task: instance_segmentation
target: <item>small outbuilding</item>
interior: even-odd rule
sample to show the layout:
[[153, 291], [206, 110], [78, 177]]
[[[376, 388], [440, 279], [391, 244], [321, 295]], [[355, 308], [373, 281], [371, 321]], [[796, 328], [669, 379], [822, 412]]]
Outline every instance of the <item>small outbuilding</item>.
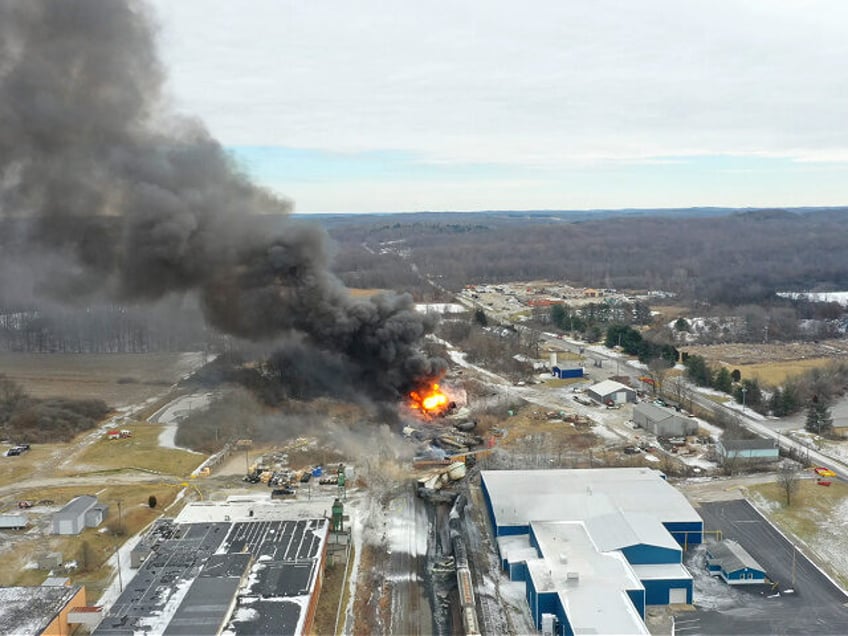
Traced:
[[711, 575], [720, 577], [731, 585], [740, 585], [761, 584], [765, 582], [766, 575], [764, 569], [740, 544], [733, 540], [728, 539], [708, 546], [706, 552], [707, 568]]
[[676, 437], [695, 434], [699, 427], [695, 420], [684, 416], [675, 410], [649, 403], [640, 403], [633, 408], [633, 423], [657, 436], [666, 437]]
[[28, 521], [26, 515], [17, 513], [13, 513], [11, 514], [0, 514], [0, 530], [9, 529], [15, 530], [16, 529], [22, 529], [28, 526]]
[[586, 392], [589, 397], [602, 404], [607, 404], [611, 402], [615, 404], [621, 404], [629, 402], [635, 403], [637, 398], [635, 390], [621, 383], [610, 380], [605, 380], [588, 388]]
[[82, 495], [74, 499], [53, 515], [52, 522], [52, 534], [73, 535], [79, 534], [85, 527], [98, 527], [106, 517], [108, 510], [107, 506], [99, 503], [96, 497], [89, 495]]
[[552, 374], [559, 379], [580, 378], [584, 377], [584, 369], [582, 366], [570, 367], [557, 365], [552, 367]]
[[765, 463], [779, 460], [779, 446], [776, 440], [758, 437], [754, 439], [720, 439], [716, 445], [716, 449], [722, 463], [739, 460], [755, 463]]

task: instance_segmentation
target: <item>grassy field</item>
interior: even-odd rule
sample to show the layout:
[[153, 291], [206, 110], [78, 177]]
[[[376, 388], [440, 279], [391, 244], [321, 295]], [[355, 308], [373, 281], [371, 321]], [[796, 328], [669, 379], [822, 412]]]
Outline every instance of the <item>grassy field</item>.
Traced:
[[159, 446], [158, 437], [165, 427], [148, 423], [122, 427], [132, 431], [133, 436], [127, 439], [111, 440], [104, 437], [86, 448], [69, 469], [69, 473], [78, 474], [100, 470], [137, 469], [185, 478], [205, 459], [204, 455]]
[[822, 367], [831, 362], [831, 358], [816, 358], [811, 359], [755, 364], [739, 365], [733, 368], [738, 368], [743, 379], [757, 379], [761, 385], [776, 386], [782, 385], [788, 377], [800, 374], [813, 368]]
[[[61, 552], [64, 562], [77, 561], [77, 571], [69, 573], [72, 583], [85, 584], [89, 591], [89, 600], [95, 600], [101, 594], [111, 575], [111, 569], [105, 565], [121, 542], [140, 531], [161, 514], [164, 509], [173, 502], [180, 489], [179, 484], [172, 485], [164, 481], [157, 484], [114, 486], [105, 485], [99, 489], [72, 488], [43, 488], [26, 491], [23, 496], [34, 501], [49, 500], [55, 501], [55, 508], [82, 494], [96, 495], [101, 502], [109, 506], [108, 516], [101, 528], [88, 528], [77, 536], [41, 535], [36, 532], [28, 532], [16, 541], [15, 550], [4, 554], [3, 566], [0, 570], [0, 585], [31, 585], [41, 583], [49, 572], [31, 568], [38, 556], [51, 552]], [[30, 522], [42, 525], [49, 524], [49, 513], [30, 512]], [[148, 499], [151, 495], [157, 497], [156, 509], [149, 508]], [[118, 505], [119, 500], [121, 504], [120, 524]], [[177, 510], [171, 509], [168, 514], [175, 514]]]
[[790, 506], [785, 506], [785, 493], [776, 482], [749, 487], [749, 494], [777, 525], [800, 539], [820, 564], [844, 586], [848, 586], [848, 540], [843, 529], [848, 521], [848, 484], [835, 480], [830, 487], [817, 486], [815, 480], [801, 480], [799, 491], [794, 495]]
[[184, 375], [202, 364], [202, 355], [197, 353], [115, 354], [40, 354], [0, 353], [0, 373], [20, 383], [27, 392], [35, 397], [55, 397], [94, 398], [101, 399], [111, 406], [121, 406], [140, 402], [160, 394]]

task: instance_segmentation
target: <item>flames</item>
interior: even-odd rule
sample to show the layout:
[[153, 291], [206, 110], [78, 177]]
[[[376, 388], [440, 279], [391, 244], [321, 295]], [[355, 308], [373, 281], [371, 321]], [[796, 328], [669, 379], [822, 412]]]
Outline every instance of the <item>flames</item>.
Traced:
[[434, 383], [427, 387], [418, 390], [410, 392], [409, 396], [410, 400], [410, 407], [414, 410], [418, 411], [426, 416], [437, 417], [443, 414], [451, 408], [451, 403], [447, 395], [442, 392], [438, 384]]

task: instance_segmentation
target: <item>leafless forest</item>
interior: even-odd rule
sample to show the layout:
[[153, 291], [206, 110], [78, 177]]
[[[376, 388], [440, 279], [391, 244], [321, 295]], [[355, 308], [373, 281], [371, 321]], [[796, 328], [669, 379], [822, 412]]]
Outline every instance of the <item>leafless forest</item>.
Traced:
[[[848, 289], [848, 232], [844, 230], [847, 209], [818, 209], [745, 211], [696, 209], [671, 211], [488, 213], [435, 213], [315, 216], [314, 220], [325, 227], [333, 240], [333, 270], [350, 287], [409, 291], [417, 300], [444, 300], [468, 283], [542, 279], [563, 280], [575, 285], [623, 289], [672, 291], [690, 305], [709, 307], [762, 307], [774, 326], [771, 338], [798, 337], [793, 325], [806, 318], [837, 319], [843, 314], [839, 306], [785, 302], [774, 295], [776, 291]], [[197, 301], [190, 296], [169, 296], [154, 305], [108, 302], [89, 296], [75, 297], [71, 289], [52, 296], [21, 283], [26, 276], [15, 268], [17, 228], [6, 225], [0, 235], [0, 350], [48, 352], [135, 352], [195, 350], [222, 343], [220, 336], [205, 326]], [[782, 335], [777, 325], [790, 324]]]
[[[336, 263], [346, 281], [363, 286], [381, 286], [390, 272], [377, 268], [369, 274], [376, 261], [362, 246], [378, 251], [381, 246], [403, 254], [422, 271], [437, 278], [444, 287], [455, 290], [470, 282], [495, 282], [542, 279], [567, 280], [573, 284], [620, 289], [661, 289], [675, 292], [690, 301], [733, 304], [769, 301], [775, 291], [845, 289], [848, 282], [848, 232], [844, 231], [848, 209], [731, 211], [700, 209], [650, 214], [598, 213], [596, 217], [578, 213], [540, 213], [411, 214], [361, 217], [328, 217], [324, 221], [341, 250]], [[397, 270], [395, 282], [402, 285], [408, 281], [408, 272]]]

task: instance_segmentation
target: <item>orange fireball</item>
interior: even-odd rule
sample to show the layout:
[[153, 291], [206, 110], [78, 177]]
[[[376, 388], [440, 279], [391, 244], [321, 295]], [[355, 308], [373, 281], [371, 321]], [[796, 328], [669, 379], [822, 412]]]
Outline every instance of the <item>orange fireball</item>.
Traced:
[[437, 416], [443, 413], [448, 408], [449, 402], [448, 397], [440, 390], [439, 385], [434, 383], [429, 388], [410, 392], [409, 396], [411, 401], [410, 406], [413, 410], [418, 410], [427, 415]]

